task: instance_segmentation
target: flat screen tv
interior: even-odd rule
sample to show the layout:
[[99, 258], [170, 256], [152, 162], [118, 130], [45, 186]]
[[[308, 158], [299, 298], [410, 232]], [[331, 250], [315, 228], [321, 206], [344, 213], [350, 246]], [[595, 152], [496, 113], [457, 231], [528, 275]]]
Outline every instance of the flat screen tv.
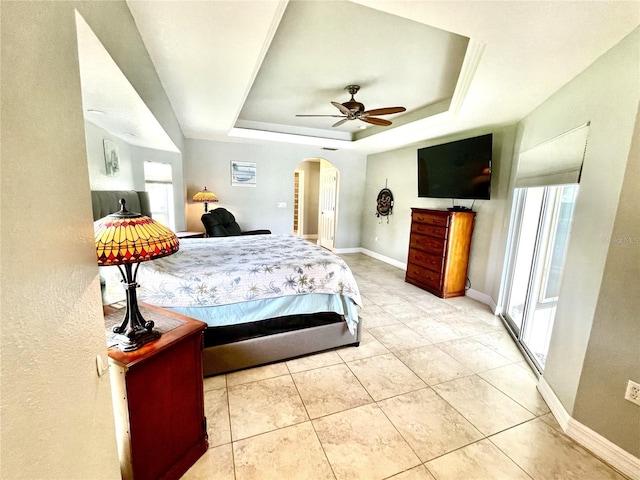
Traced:
[[418, 197], [461, 199], [490, 199], [492, 148], [492, 133], [480, 136], [424, 148], [418, 149]]

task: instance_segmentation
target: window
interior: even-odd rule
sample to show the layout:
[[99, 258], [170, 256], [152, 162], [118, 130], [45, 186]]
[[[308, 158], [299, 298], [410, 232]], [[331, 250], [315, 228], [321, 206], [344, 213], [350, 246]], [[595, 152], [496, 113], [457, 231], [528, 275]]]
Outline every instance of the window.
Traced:
[[149, 193], [151, 214], [154, 219], [172, 230], [175, 230], [174, 199], [173, 195], [172, 168], [171, 164], [155, 162], [144, 162], [145, 190]]
[[544, 368], [558, 300], [575, 204], [578, 192], [578, 185], [515, 188], [510, 235], [511, 250], [509, 259], [508, 272], [504, 285], [506, 295], [506, 309], [502, 315], [516, 341], [521, 345], [536, 367], [541, 373]]

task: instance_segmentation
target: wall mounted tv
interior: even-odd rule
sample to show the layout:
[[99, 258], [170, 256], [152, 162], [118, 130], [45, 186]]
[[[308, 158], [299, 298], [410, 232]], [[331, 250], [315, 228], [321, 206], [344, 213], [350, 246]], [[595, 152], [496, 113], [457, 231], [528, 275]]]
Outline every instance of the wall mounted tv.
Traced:
[[461, 199], [489, 199], [491, 182], [492, 140], [492, 133], [480, 136], [424, 148], [418, 149], [418, 197]]

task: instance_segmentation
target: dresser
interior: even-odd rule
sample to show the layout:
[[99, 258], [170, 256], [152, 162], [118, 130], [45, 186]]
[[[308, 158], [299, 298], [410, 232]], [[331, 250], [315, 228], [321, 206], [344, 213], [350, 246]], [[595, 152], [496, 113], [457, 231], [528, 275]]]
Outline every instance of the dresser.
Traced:
[[469, 255], [475, 216], [475, 212], [467, 211], [455, 211], [412, 208], [412, 216], [410, 240], [405, 281], [430, 292], [442, 298], [447, 298], [465, 295]]
[[[155, 307], [140, 303], [140, 310], [146, 320], [153, 320], [162, 334], [160, 338], [132, 352], [122, 352], [114, 348], [108, 350], [117, 440], [122, 478], [126, 480], [138, 480], [179, 479], [207, 450], [208, 446], [204, 408], [202, 353], [204, 323]], [[120, 310], [104, 312], [106, 326], [122, 320], [124, 311]]]

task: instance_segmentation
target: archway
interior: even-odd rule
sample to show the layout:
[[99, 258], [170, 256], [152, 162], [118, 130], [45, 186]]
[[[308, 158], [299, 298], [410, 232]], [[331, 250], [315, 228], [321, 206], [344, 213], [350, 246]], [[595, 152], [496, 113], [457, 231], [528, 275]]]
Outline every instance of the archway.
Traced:
[[301, 237], [314, 242], [330, 250], [334, 249], [334, 242], [336, 237], [337, 211], [339, 192], [339, 171], [331, 162], [321, 158], [310, 158], [303, 161], [294, 169], [294, 194], [293, 233]]

